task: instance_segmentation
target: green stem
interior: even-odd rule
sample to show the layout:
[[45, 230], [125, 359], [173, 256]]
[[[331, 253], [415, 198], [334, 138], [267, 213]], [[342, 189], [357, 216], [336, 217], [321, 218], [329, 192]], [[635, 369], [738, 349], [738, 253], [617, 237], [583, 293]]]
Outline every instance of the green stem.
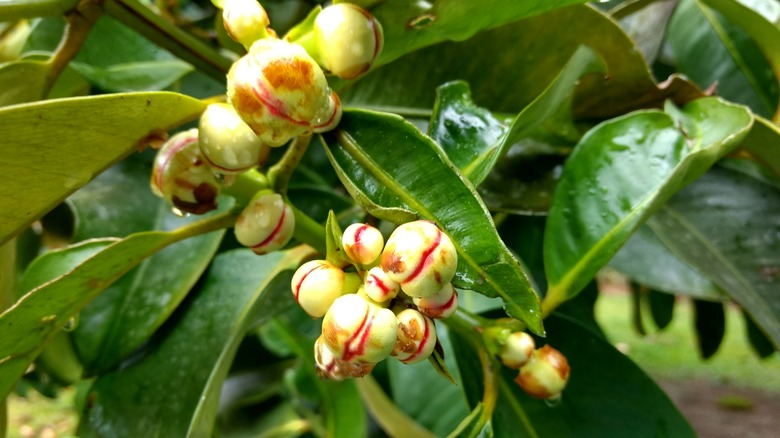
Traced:
[[247, 205], [257, 192], [269, 188], [269, 183], [267, 177], [254, 168], [249, 171], [236, 175], [232, 184], [224, 188], [221, 193], [235, 197], [238, 207], [242, 208]]
[[489, 353], [481, 333], [486, 326], [492, 325], [492, 321], [459, 309], [445, 322], [456, 331], [478, 352], [483, 374], [483, 383], [484, 387], [482, 403], [483, 409], [478, 423], [474, 430], [481, 430], [491, 418], [496, 405], [499, 388], [499, 375], [497, 371], [500, 366], [496, 360]]
[[295, 218], [295, 226], [294, 237], [300, 242], [306, 243], [316, 249], [321, 254], [326, 254], [325, 235], [325, 230], [324, 226], [314, 220], [302, 211], [290, 204], [293, 210]]
[[95, 2], [88, 0], [82, 0], [76, 7], [65, 15], [67, 25], [63, 36], [54, 54], [47, 62], [49, 69], [46, 80], [45, 89], [43, 95], [47, 95], [61, 73], [73, 59], [84, 44], [92, 26], [98, 19], [102, 13], [100, 6]]
[[155, 13], [147, 7], [135, 0], [106, 0], [104, 7], [106, 13], [131, 28], [135, 30], [159, 46], [166, 49], [183, 60], [190, 63], [198, 69], [219, 81], [223, 81], [233, 62], [221, 55], [218, 51], [202, 41], [182, 30]]
[[75, 7], [79, 0], [4, 0], [0, 2], [0, 17], [2, 17], [2, 21], [6, 21], [11, 22], [23, 19], [47, 16], [59, 16], [63, 15]]
[[281, 194], [286, 197], [287, 187], [290, 177], [296, 169], [307, 149], [312, 137], [311, 133], [296, 137], [291, 143], [282, 158], [268, 170], [267, 175], [271, 188], [276, 192]]
[[431, 438], [436, 437], [432, 433], [415, 421], [415, 420], [399, 409], [396, 403], [391, 400], [371, 375], [354, 380], [361, 397], [367, 408], [382, 430], [391, 436], [400, 437], [410, 437]]

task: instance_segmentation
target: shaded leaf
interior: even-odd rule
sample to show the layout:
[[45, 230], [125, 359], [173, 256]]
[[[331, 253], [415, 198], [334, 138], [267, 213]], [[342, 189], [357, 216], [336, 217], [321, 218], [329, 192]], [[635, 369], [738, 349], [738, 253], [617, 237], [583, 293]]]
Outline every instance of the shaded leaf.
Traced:
[[647, 300], [650, 310], [652, 318], [659, 330], [664, 330], [672, 320], [676, 298], [674, 294], [660, 292], [650, 288], [647, 295]]
[[[704, 0], [682, 0], [670, 22], [668, 32], [668, 40], [673, 50], [678, 71], [689, 77], [702, 87], [708, 87], [717, 83], [717, 93], [727, 99], [748, 105], [756, 113], [768, 117], [775, 113], [778, 101], [778, 84], [771, 67], [762, 53], [745, 31], [734, 25], [717, 12], [704, 5]], [[740, 13], [735, 13], [728, 6], [729, 2], [716, 0], [706, 2], [716, 4], [729, 10], [729, 20], [751, 12], [747, 7], [738, 7]], [[758, 14], [753, 13], [753, 18], [749, 20], [749, 26], [766, 31], [764, 21]], [[776, 50], [776, 39], [772, 44], [770, 50]], [[774, 29], [772, 33], [777, 34], [780, 30]], [[748, 20], [739, 20], [745, 24]], [[766, 39], [772, 38], [768, 33]]]
[[136, 149], [146, 136], [175, 127], [198, 116], [206, 106], [201, 102], [176, 93], [162, 92], [119, 94], [49, 101], [0, 108], [0, 130], [6, 133], [0, 151], [4, 158], [0, 163], [0, 211], [5, 212], [0, 219], [0, 243], [20, 232], [22, 228], [45, 213], [108, 167]]
[[747, 312], [742, 312], [745, 324], [747, 337], [754, 351], [762, 358], [766, 358], [773, 354], [776, 350], [772, 343], [756, 324]]
[[780, 274], [780, 192], [773, 186], [731, 169], [713, 168], [692, 185], [680, 192], [653, 216], [648, 223], [666, 245], [687, 262], [706, 275], [730, 297], [745, 309], [777, 348], [780, 347], [780, 300], [777, 293]]
[[[159, 47], [128, 27], [108, 16], [102, 16], [92, 27], [86, 40], [71, 64], [73, 68], [95, 85], [106, 90], [118, 92], [160, 90], [167, 87], [194, 69], [191, 65], [175, 57], [169, 52]], [[64, 28], [64, 21], [59, 17], [39, 20], [34, 26], [33, 31], [23, 49], [25, 53], [53, 53], [60, 41]]]
[[[0, 398], [5, 396], [44, 347], [46, 342], [64, 326], [89, 302], [143, 259], [174, 242], [232, 225], [233, 215], [226, 214], [215, 217], [169, 232], [146, 232], [134, 234], [125, 239], [113, 242], [70, 271], [30, 291], [11, 308], [0, 314]], [[49, 263], [67, 263], [70, 251], [52, 253]]]
[[[608, 343], [604, 338], [566, 317], [553, 315], [545, 320], [549, 337], [537, 341], [537, 347], [547, 343], [565, 355], [571, 368], [570, 378], [560, 403], [550, 407], [545, 401], [531, 398], [513, 381], [518, 371], [500, 367], [499, 395], [492, 421], [495, 437], [590, 437], [625, 436], [627, 429], [634, 436], [661, 436], [694, 437], [694, 432], [663, 391], [638, 366]], [[453, 334], [453, 342], [460, 351], [466, 350], [470, 354], [458, 354], [458, 363], [463, 374], [467, 368], [472, 370], [471, 376], [481, 376], [476, 355], [459, 334]], [[477, 398], [473, 394], [469, 398], [473, 407], [482, 395], [478, 386]], [[467, 383], [464, 387], [468, 395], [472, 391]]]
[[776, 177], [780, 178], [780, 128], [765, 119], [757, 116], [750, 132], [740, 145], [750, 155], [768, 169], [772, 171]]
[[246, 249], [232, 251], [218, 256], [208, 273], [201, 290], [184, 307], [176, 324], [154, 341], [146, 357], [141, 361], [113, 372], [101, 375], [95, 382], [89, 396], [92, 401], [86, 408], [79, 430], [79, 436], [136, 436], [153, 437], [184, 436], [211, 436], [216, 417], [220, 389], [240, 342], [257, 312], [265, 312], [264, 305], [278, 298], [278, 294], [288, 292], [282, 288], [268, 288], [274, 277], [284, 270], [296, 269], [302, 258], [310, 255], [310, 250], [303, 246], [289, 251], [258, 256]]
[[615, 253], [638, 227], [674, 193], [699, 176], [740, 141], [750, 128], [753, 118], [744, 107], [728, 103], [716, 98], [703, 98], [690, 103], [681, 110], [669, 106], [666, 113], [655, 111], [638, 112], [605, 122], [591, 130], [581, 141], [567, 161], [556, 191], [545, 232], [544, 259], [549, 288], [544, 301], [548, 310], [577, 293]]
[[[500, 239], [489, 215], [470, 183], [462, 177], [442, 153], [437, 145], [400, 117], [365, 111], [345, 111], [338, 129], [325, 136], [327, 149], [335, 168], [340, 169], [342, 180], [347, 187], [360, 192], [352, 193], [359, 204], [364, 197], [375, 205], [364, 205], [374, 216], [391, 221], [399, 217], [383, 208], [400, 209], [412, 217], [417, 216], [434, 221], [450, 236], [458, 251], [458, 271], [453, 282], [457, 287], [478, 291], [489, 296], [499, 296], [504, 300], [506, 313], [523, 321], [535, 332], [542, 332], [537, 296], [522, 268]], [[398, 158], [414, 156], [414, 160], [406, 161], [404, 166], [398, 166]]]
[[[409, 54], [370, 73], [356, 82], [337, 86], [344, 105], [353, 105], [418, 116], [428, 116], [435, 100], [435, 87], [452, 80], [463, 80], [471, 84], [473, 96], [477, 104], [498, 112], [517, 113], [533, 101], [550, 83], [550, 79], [556, 77], [580, 46], [585, 45], [602, 58], [609, 76], [609, 81], [599, 74], [582, 78], [576, 92], [575, 114], [581, 117], [595, 118], [622, 114], [628, 110], [651, 105], [659, 106], [668, 96], [680, 104], [701, 96], [700, 90], [677, 77], [656, 87], [644, 60], [629, 38], [613, 20], [596, 9], [585, 5], [577, 5], [556, 10], [478, 34], [463, 42], [447, 42]], [[521, 8], [528, 2], [516, 2]], [[395, 3], [387, 2], [388, 9]]]
[[[403, 364], [397, 360], [390, 358], [387, 364], [392, 398], [401, 410], [437, 436], [445, 436], [454, 430], [463, 418], [468, 415], [469, 410], [460, 386], [444, 378], [427, 362], [410, 365]], [[461, 376], [457, 369], [457, 365], [449, 339], [449, 330], [442, 325], [437, 325], [436, 330], [438, 339], [442, 344], [446, 353], [446, 364], [456, 382], [460, 381]]]
[[690, 265], [673, 254], [663, 243], [651, 228], [647, 226], [640, 226], [609, 262], [609, 266], [630, 277], [638, 283], [653, 289], [673, 294], [680, 294], [710, 300], [719, 300], [723, 296], [719, 289], [707, 278]]
[[725, 333], [725, 310], [722, 302], [715, 302], [700, 300], [694, 300], [694, 325], [696, 333], [697, 343], [700, 355], [705, 359], [709, 358], [715, 354], [723, 340]]

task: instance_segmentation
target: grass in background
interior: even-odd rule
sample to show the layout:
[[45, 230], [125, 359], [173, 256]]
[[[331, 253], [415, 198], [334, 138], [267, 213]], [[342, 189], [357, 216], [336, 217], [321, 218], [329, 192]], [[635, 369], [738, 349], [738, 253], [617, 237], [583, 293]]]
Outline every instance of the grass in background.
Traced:
[[611, 293], [600, 293], [595, 310], [596, 318], [609, 340], [647, 372], [657, 378], [682, 379], [698, 379], [748, 388], [780, 393], [780, 355], [776, 352], [765, 359], [760, 359], [754, 352], [747, 338], [744, 321], [739, 309], [734, 306], [727, 306], [726, 317], [726, 335], [716, 354], [706, 360], [701, 359], [696, 342], [692, 306], [688, 300], [680, 299], [676, 303], [672, 322], [662, 331], [658, 331], [648, 312], [643, 312], [643, 323], [648, 335], [643, 337], [635, 331], [632, 321], [631, 297], [626, 293]]

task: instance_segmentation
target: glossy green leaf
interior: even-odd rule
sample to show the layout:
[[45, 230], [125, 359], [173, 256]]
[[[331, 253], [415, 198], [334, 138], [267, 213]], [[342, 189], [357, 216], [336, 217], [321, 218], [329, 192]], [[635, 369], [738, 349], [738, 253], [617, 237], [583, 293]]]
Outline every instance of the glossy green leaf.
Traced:
[[101, 375], [96, 381], [88, 396], [93, 402], [88, 405], [79, 428], [79, 436], [133, 436], [156, 437], [183, 436], [211, 436], [216, 417], [220, 389], [241, 340], [258, 312], [263, 312], [265, 305], [279, 298], [276, 294], [288, 291], [268, 287], [279, 273], [296, 268], [302, 259], [312, 252], [308, 249], [300, 247], [289, 251], [258, 256], [246, 249], [232, 251], [218, 256], [207, 275], [202, 288], [182, 310], [177, 323], [155, 340], [143, 360], [113, 372]]
[[342, 246], [342, 240], [343, 234], [337, 218], [332, 209], [328, 216], [325, 227], [326, 253], [326, 260], [344, 269], [353, 263], [345, 253]]
[[13, 21], [26, 18], [33, 18], [43, 16], [59, 16], [76, 6], [79, 0], [4, 0], [0, 5], [0, 16], [2, 16], [4, 21]]
[[773, 354], [776, 350], [772, 343], [755, 323], [751, 317], [747, 313], [743, 312], [743, 314], [746, 330], [747, 337], [754, 351], [762, 358], [766, 358]]
[[[83, 46], [71, 64], [73, 68], [95, 85], [103, 89], [116, 92], [160, 90], [166, 88], [186, 74], [194, 69], [191, 65], [176, 58], [167, 51], [154, 44], [126, 26], [108, 16], [103, 16], [96, 22]], [[27, 53], [34, 52], [52, 53], [59, 43], [64, 27], [64, 23], [61, 18], [49, 18], [38, 21], [23, 50]]]
[[481, 31], [497, 27], [517, 20], [574, 4], [583, 3], [583, 0], [535, 0], [518, 2], [510, 0], [493, 0], [476, 3], [468, 0], [451, 1], [442, 3], [430, 2], [419, 2], [411, 0], [393, 0], [382, 3], [371, 11], [382, 25], [385, 38], [385, 45], [379, 59], [378, 63], [387, 63], [405, 54], [429, 45], [448, 40], [459, 41], [465, 40]]
[[[81, 311], [78, 326], [73, 333], [74, 341], [88, 374], [110, 367], [136, 349], [154, 333], [179, 304], [203, 272], [217, 248], [224, 233], [220, 231], [174, 244], [147, 259], [111, 286]], [[197, 216], [182, 218], [173, 214], [169, 205], [151, 193], [149, 186], [151, 164], [134, 155], [112, 167], [66, 200], [74, 212], [75, 224], [74, 241], [100, 237], [124, 237], [132, 233], [150, 230], [171, 230], [201, 219]], [[220, 210], [224, 211], [232, 205], [232, 198], [220, 198]]]
[[[212, 218], [169, 232], [148, 232], [138, 233], [110, 244], [69, 272], [33, 289], [9, 309], [0, 315], [0, 398], [5, 396], [44, 347], [46, 342], [64, 326], [89, 302], [143, 259], [174, 242], [229, 226], [233, 223], [233, 215], [226, 214]], [[67, 251], [52, 254], [50, 263], [58, 264], [72, 256]]]
[[[777, 19], [779, 9], [776, 1], [768, 0], [751, 1], [725, 0], [700, 0], [704, 3], [716, 9], [728, 18], [730, 22], [738, 26], [747, 33], [766, 59], [774, 75], [774, 84], [761, 82], [768, 89], [762, 90], [768, 95], [780, 100], [780, 92], [778, 92], [778, 82], [780, 82], [780, 50], [777, 50], [777, 45], [780, 38], [780, 28], [772, 21]], [[780, 109], [776, 99], [773, 103], [775, 110], [773, 114], [773, 120], [780, 121]]]
[[[392, 398], [401, 410], [414, 419], [418, 423], [438, 436], [445, 436], [454, 430], [463, 418], [468, 415], [469, 409], [462, 393], [461, 387], [439, 375], [435, 369], [427, 361], [411, 365], [404, 364], [394, 359], [388, 359], [388, 371]], [[438, 338], [444, 348], [447, 368], [452, 372], [455, 381], [460, 381], [461, 377], [457, 370], [457, 365], [449, 339], [449, 330], [442, 325], [437, 325], [436, 330]], [[424, 385], [418, 384], [425, 381]]]
[[489, 111], [474, 104], [471, 99], [471, 92], [467, 83], [461, 81], [445, 84], [437, 90], [437, 99], [429, 131], [431, 136], [445, 151], [450, 159], [474, 185], [479, 185], [488, 175], [501, 157], [506, 154], [510, 147], [526, 137], [535, 129], [563, 107], [567, 107], [573, 92], [575, 83], [579, 77], [588, 72], [601, 69], [596, 57], [589, 49], [583, 47], [577, 50], [561, 72], [551, 81], [549, 86], [512, 120], [509, 127], [504, 126], [507, 122], [497, 119]]
[[[108, 288], [81, 311], [78, 325], [72, 335], [75, 345], [88, 375], [113, 366], [140, 346], [162, 325], [182, 301], [209, 264], [224, 234], [224, 229], [185, 240], [169, 246], [151, 256]], [[150, 229], [169, 231], [202, 219], [194, 216], [184, 219], [173, 214], [167, 205], [147, 212], [154, 220], [154, 226]]]
[[[459, 174], [437, 145], [400, 117], [365, 111], [345, 111], [339, 128], [326, 136], [326, 145], [333, 164], [340, 172], [344, 185], [360, 191], [353, 194], [359, 204], [364, 197], [383, 208], [377, 210], [373, 205], [363, 205], [375, 216], [387, 220], [397, 219], [392, 211], [388, 214], [384, 208], [399, 209], [437, 223], [453, 240], [459, 255], [458, 271], [453, 282], [457, 287], [478, 291], [489, 296], [499, 296], [504, 300], [506, 313], [523, 321], [535, 332], [542, 332], [538, 298], [522, 268], [500, 239], [490, 216], [469, 182]], [[399, 157], [415, 157], [399, 167]]]
[[753, 157], [768, 169], [772, 171], [776, 177], [780, 178], [780, 128], [764, 118], [756, 117], [752, 129], [740, 146], [746, 150]]
[[[376, 70], [348, 86], [341, 85], [340, 95], [345, 105], [356, 105], [409, 115], [428, 116], [435, 100], [435, 88], [447, 81], [463, 80], [469, 83], [476, 103], [493, 111], [517, 113], [537, 98], [560, 72], [582, 44], [601, 56], [610, 78], [607, 82], [600, 73], [582, 78], [576, 92], [575, 115], [592, 118], [621, 114], [628, 110], [653, 104], [659, 105], [666, 97], [673, 97], [678, 103], [702, 96], [692, 85], [677, 78], [656, 86], [644, 60], [630, 39], [613, 20], [593, 7], [577, 5], [556, 10], [478, 34], [463, 42], [448, 42], [414, 52]], [[516, 2], [520, 8], [529, 2]], [[487, 7], [474, 2], [474, 8]], [[387, 2], [387, 9], [395, 2]]]
[[730, 297], [744, 308], [772, 341], [776, 348], [780, 346], [780, 300], [777, 293], [780, 274], [780, 192], [773, 186], [731, 169], [714, 168], [693, 184], [679, 193], [647, 222], [667, 247], [708, 277]]
[[8, 105], [31, 102], [39, 100], [44, 97], [44, 92], [49, 72], [49, 68], [44, 62], [23, 60], [19, 61], [11, 62], [0, 65], [0, 107]]
[[636, 282], [656, 290], [662, 291], [673, 294], [680, 294], [702, 299], [717, 300], [722, 299], [723, 295], [714, 283], [691, 266], [672, 253], [649, 227], [641, 226], [609, 262], [609, 266], [632, 278]]
[[[706, 1], [729, 11], [728, 20], [704, 4], [705, 0], [682, 0], [669, 25], [668, 40], [673, 50], [678, 70], [704, 88], [716, 84], [716, 92], [727, 99], [748, 105], [755, 113], [768, 117], [774, 115], [778, 102], [778, 83], [771, 66], [747, 33], [728, 21], [752, 13], [747, 7], [737, 5], [733, 7], [727, 6], [734, 1]], [[763, 36], [762, 41], [773, 41], [767, 49], [776, 51], [776, 36], [780, 29], [767, 30], [772, 26], [756, 13], [749, 19], [743, 18], [738, 21], [754, 28], [755, 33]], [[775, 53], [772, 57], [779, 62], [780, 55]]]
[[753, 117], [744, 107], [728, 103], [716, 98], [703, 98], [690, 103], [681, 110], [669, 106], [666, 113], [655, 111], [638, 112], [605, 122], [591, 130], [581, 141], [567, 161], [556, 191], [545, 232], [544, 260], [549, 288], [544, 302], [548, 310], [576, 294], [608, 261], [638, 227], [675, 192], [702, 174], [717, 160], [732, 149], [749, 132]]
[[[694, 437], [694, 432], [663, 391], [634, 363], [601, 336], [565, 316], [554, 315], [545, 320], [549, 336], [543, 340], [537, 339], [537, 346], [548, 344], [562, 352], [566, 357], [572, 371], [560, 403], [550, 406], [545, 401], [531, 398], [513, 381], [518, 372], [502, 366], [499, 372], [499, 394], [492, 420], [495, 437], [623, 437], [629, 429], [633, 436], [661, 436]], [[458, 363], [463, 374], [470, 368], [472, 380], [478, 382], [481, 368], [475, 352], [458, 333], [453, 333], [453, 341], [458, 351]], [[473, 407], [481, 398], [482, 385], [469, 385], [464, 383], [464, 388]]]
[[149, 135], [170, 129], [196, 117], [205, 109], [205, 103], [179, 94], [166, 92], [151, 92], [110, 95], [47, 101], [0, 108], [0, 130], [6, 134], [0, 149], [3, 159], [0, 163], [1, 182], [0, 187], [0, 211], [5, 212], [0, 219], [0, 242], [4, 242], [34, 220], [38, 218], [111, 165], [132, 152]]
[[723, 302], [715, 302], [699, 300], [694, 300], [694, 324], [699, 352], [704, 359], [710, 358], [716, 353], [723, 340], [725, 333], [725, 311]]
[[675, 295], [656, 291], [657, 290], [649, 289], [647, 296], [647, 300], [652, 318], [659, 330], [666, 328], [673, 318], [674, 307], [676, 300]]

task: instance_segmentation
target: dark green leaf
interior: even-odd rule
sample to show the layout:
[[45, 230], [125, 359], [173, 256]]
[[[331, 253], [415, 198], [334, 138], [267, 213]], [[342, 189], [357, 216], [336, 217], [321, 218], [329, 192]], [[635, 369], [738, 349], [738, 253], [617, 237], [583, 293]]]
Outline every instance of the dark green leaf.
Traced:
[[722, 298], [722, 293], [713, 283], [694, 268], [673, 254], [663, 243], [649, 226], [641, 226], [610, 261], [609, 265], [639, 283], [653, 289], [673, 294], [679, 294], [711, 300], [718, 300]]
[[742, 312], [746, 328], [746, 334], [754, 351], [762, 358], [766, 358], [773, 354], [776, 350], [772, 343], [756, 324], [747, 312]]
[[[334, 167], [340, 168], [344, 185], [360, 191], [353, 194], [359, 203], [364, 197], [383, 209], [377, 209], [372, 205], [363, 205], [378, 218], [394, 221], [399, 218], [384, 208], [401, 209], [409, 214], [434, 221], [452, 238], [459, 255], [458, 271], [454, 283], [459, 288], [475, 290], [489, 296], [501, 296], [508, 314], [523, 321], [535, 332], [542, 332], [537, 296], [522, 268], [500, 239], [490, 216], [470, 183], [461, 176], [435, 143], [399, 117], [380, 113], [353, 110], [345, 112], [338, 129], [327, 136], [327, 147]], [[414, 157], [400, 166], [401, 157]]]
[[141, 361], [99, 377], [90, 392], [91, 403], [87, 406], [79, 430], [79, 436], [136, 436], [140, 437], [211, 436], [216, 416], [220, 390], [236, 351], [256, 312], [264, 312], [263, 306], [278, 298], [277, 294], [287, 290], [268, 288], [271, 282], [279, 272], [296, 268], [303, 257], [310, 255], [310, 250], [302, 247], [293, 250], [258, 256], [246, 249], [232, 251], [217, 257], [204, 282], [203, 289], [184, 306], [175, 325], [153, 341], [147, 356]]
[[716, 98], [703, 98], [690, 103], [680, 110], [668, 106], [670, 114], [656, 111], [637, 112], [603, 123], [589, 132], [578, 145], [566, 163], [563, 174], [557, 188], [545, 232], [545, 266], [549, 287], [545, 300], [547, 310], [575, 295], [617, 251], [637, 228], [675, 192], [702, 174], [718, 159], [735, 146], [750, 129], [752, 117], [744, 107], [728, 103]]
[[342, 240], [343, 234], [337, 218], [333, 210], [330, 210], [325, 227], [326, 253], [326, 259], [332, 263], [343, 268], [349, 266], [353, 263], [345, 253], [342, 247]]
[[[354, 83], [339, 86], [344, 105], [356, 105], [409, 115], [428, 116], [435, 100], [435, 88], [447, 81], [463, 80], [469, 83], [476, 103], [493, 111], [517, 113], [537, 98], [560, 72], [581, 45], [587, 46], [602, 58], [610, 77], [608, 82], [599, 74], [582, 78], [576, 94], [575, 113], [581, 117], [594, 118], [620, 114], [628, 110], [653, 104], [659, 106], [665, 98], [672, 97], [678, 102], [685, 102], [702, 95], [693, 85], [676, 78], [657, 87], [643, 58], [630, 39], [612, 19], [592, 7], [578, 5], [556, 10], [478, 34], [464, 42], [448, 42], [417, 51], [380, 68]], [[486, 8], [482, 3], [474, 3], [473, 8]], [[388, 10], [398, 3], [387, 2]], [[515, 2], [521, 8], [529, 2]], [[413, 14], [413, 8], [402, 13]]]
[[0, 221], [0, 243], [4, 242], [108, 167], [136, 149], [139, 143], [150, 134], [170, 129], [198, 116], [205, 107], [204, 103], [179, 94], [164, 92], [118, 94], [50, 101], [11, 106], [0, 109], [0, 131], [4, 132], [4, 140], [0, 148], [3, 159], [0, 163], [0, 210], [5, 213]]
[[493, 0], [476, 3], [468, 0], [459, 0], [442, 3], [419, 2], [411, 0], [397, 0], [384, 2], [371, 11], [383, 26], [385, 41], [385, 45], [378, 62], [383, 64], [391, 61], [405, 54], [429, 45], [448, 40], [459, 41], [465, 40], [481, 31], [573, 4], [585, 3], [581, 0], [533, 0], [520, 2], [509, 0]]
[[723, 303], [699, 300], [694, 300], [694, 323], [699, 351], [703, 359], [709, 358], [716, 353], [725, 335], [725, 312]]
[[[730, 100], [748, 105], [757, 113], [768, 117], [774, 114], [778, 103], [778, 83], [771, 67], [760, 50], [744, 30], [737, 27], [721, 15], [702, 3], [710, 3], [723, 7], [729, 11], [729, 19], [739, 16], [727, 4], [737, 2], [721, 1], [682, 0], [673, 17], [668, 30], [668, 40], [674, 52], [677, 69], [703, 87], [708, 87], [717, 83], [716, 93]], [[749, 22], [749, 26], [767, 31], [767, 27], [773, 27], [757, 14], [753, 13], [753, 18]], [[776, 35], [769, 50], [776, 52]], [[741, 15], [752, 12], [743, 5]], [[773, 58], [780, 63], [780, 55], [773, 53]], [[772, 34], [780, 34], [780, 30], [774, 28]], [[766, 34], [765, 40], [772, 38], [771, 34]], [[747, 19], [741, 19], [740, 22], [747, 24]]]
[[[0, 315], [0, 398], [5, 397], [30, 364], [44, 348], [46, 342], [71, 320], [84, 306], [143, 259], [172, 243], [191, 237], [230, 226], [234, 220], [231, 214], [224, 214], [169, 232], [146, 232], [133, 234], [125, 239], [113, 242], [68, 272], [30, 291], [11, 308]], [[47, 262], [54, 266], [69, 265], [72, 253], [66, 250], [47, 255]], [[92, 242], [83, 243], [92, 247], [107, 243], [103, 241]], [[77, 245], [78, 252], [84, 249]], [[40, 272], [49, 272], [48, 267]], [[52, 272], [58, 271], [52, 267]]]
[[647, 300], [651, 313], [652, 318], [659, 330], [664, 330], [672, 320], [676, 298], [674, 294], [666, 293], [650, 289], [647, 295]]
[[631, 318], [633, 326], [637, 333], [641, 336], [645, 336], [646, 332], [644, 328], [642, 315], [643, 311], [642, 307], [643, 297], [643, 291], [641, 286], [632, 282], [630, 285], [631, 305], [632, 309], [631, 314]]
[[[428, 131], [430, 137], [442, 148], [449, 158], [474, 185], [478, 185], [483, 180], [494, 164], [500, 152], [497, 147], [508, 128], [505, 121], [499, 120], [489, 111], [476, 105], [472, 100], [470, 87], [466, 82], [457, 81], [444, 84], [438, 88], [436, 102], [433, 109], [434, 113]], [[486, 161], [491, 157], [495, 157], [489, 165]]]
[[760, 117], [756, 117], [752, 129], [740, 146], [743, 148], [759, 162], [773, 172], [776, 177], [780, 178], [780, 128], [765, 119]]
[[[550, 407], [545, 401], [531, 398], [513, 381], [518, 372], [504, 367], [500, 371], [499, 395], [492, 421], [495, 437], [586, 437], [625, 436], [628, 430], [632, 436], [661, 436], [694, 437], [694, 432], [661, 389], [637, 366], [600, 336], [566, 317], [554, 315], [545, 320], [549, 338], [537, 341], [537, 345], [548, 343], [565, 355], [571, 368], [570, 379], [559, 404]], [[461, 373], [466, 376], [466, 369], [472, 369], [471, 376], [481, 376], [476, 356], [460, 336], [453, 335], [453, 341], [460, 350], [466, 349], [473, 353], [457, 357]], [[464, 385], [468, 395], [469, 385]], [[462, 359], [472, 363], [466, 365]]]
[[772, 341], [776, 348], [780, 348], [780, 301], [777, 294], [780, 272], [780, 192], [773, 186], [734, 170], [714, 168], [693, 184], [679, 193], [648, 222], [667, 247], [708, 277], [730, 297], [744, 308]]

